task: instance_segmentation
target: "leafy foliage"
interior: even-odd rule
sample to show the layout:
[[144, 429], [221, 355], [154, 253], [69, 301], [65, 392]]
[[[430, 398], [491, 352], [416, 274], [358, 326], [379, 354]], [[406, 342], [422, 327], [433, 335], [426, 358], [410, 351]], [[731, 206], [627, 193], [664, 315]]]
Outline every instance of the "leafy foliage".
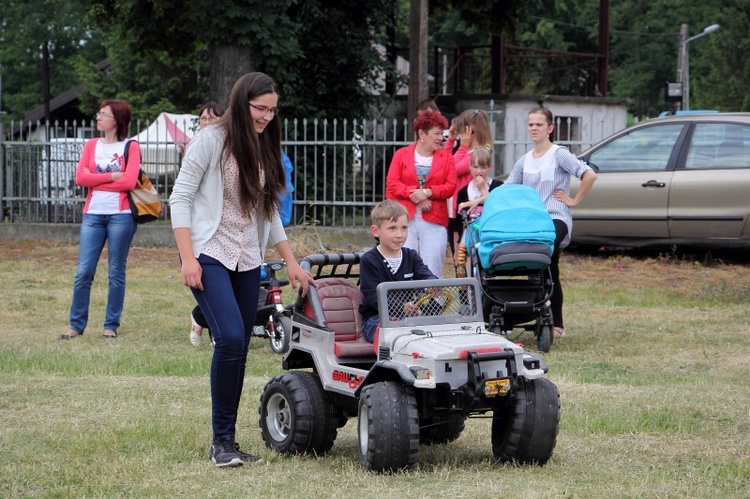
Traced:
[[[15, 119], [42, 103], [40, 46], [49, 46], [51, 96], [57, 95], [82, 82], [86, 87], [81, 109], [91, 115], [103, 98], [117, 96], [130, 100], [137, 118], [152, 118], [160, 111], [192, 111], [209, 98], [226, 100], [219, 77], [225, 69], [266, 71], [281, 84], [284, 117], [362, 118], [372, 116], [391, 96], [376, 94], [384, 77], [405, 80], [383, 56], [383, 47], [394, 45], [401, 56], [408, 55], [410, 0], [274, 0], [193, 0], [189, 3], [163, 0], [5, 0], [0, 17], [0, 69], [3, 79], [2, 109]], [[709, 24], [720, 23], [720, 31], [689, 44], [692, 107], [731, 111], [750, 110], [750, 56], [750, 0], [654, 0], [650, 2], [622, 0], [610, 3], [609, 97], [630, 98], [632, 113], [640, 117], [652, 115], [670, 106], [664, 100], [664, 82], [676, 80], [680, 25], [687, 22], [692, 37]], [[430, 47], [450, 45], [489, 45], [493, 35], [505, 34], [508, 43], [543, 49], [597, 53], [600, 0], [476, 0], [467, 4], [451, 0], [430, 0]], [[577, 86], [577, 79], [594, 77], [592, 64], [569, 74], [570, 81], [560, 81], [551, 62], [537, 59], [513, 59], [507, 68], [512, 90], [546, 94]], [[108, 59], [110, 69], [103, 72], [95, 65]], [[225, 61], [228, 53], [247, 55]], [[480, 71], [477, 78], [487, 78], [487, 71]], [[575, 65], [569, 58], [558, 64]], [[391, 41], [389, 29], [396, 29]], [[232, 46], [235, 52], [220, 50]]]
[[2, 74], [2, 109], [8, 113], [8, 118], [18, 118], [42, 103], [42, 57], [40, 47], [45, 44], [49, 47], [50, 92], [52, 96], [63, 92], [79, 83], [74, 70], [81, 60], [101, 60], [106, 56], [100, 35], [88, 25], [84, 15], [88, 6], [87, 0], [5, 0], [0, 14], [0, 70]]
[[[210, 97], [225, 102], [229, 99], [208, 83], [218, 76], [210, 73], [214, 48], [224, 45], [239, 46], [247, 55], [247, 60], [234, 63], [268, 73], [280, 83], [283, 95], [282, 106], [286, 114], [293, 116], [321, 115], [350, 117], [367, 115], [381, 97], [367, 90], [375, 87], [380, 72], [387, 69], [374, 44], [388, 21], [394, 2], [387, 0], [366, 2], [321, 0], [315, 1], [280, 0], [275, 2], [226, 0], [196, 0], [178, 7], [166, 0], [136, 0], [112, 2], [94, 0], [96, 21], [112, 30], [113, 36], [109, 50], [118, 69], [116, 83], [121, 95], [129, 94], [135, 107], [149, 110], [156, 104], [162, 109], [194, 109]], [[116, 21], [107, 14], [110, 6], [123, 12]], [[100, 81], [99, 88], [106, 88], [106, 84]]]

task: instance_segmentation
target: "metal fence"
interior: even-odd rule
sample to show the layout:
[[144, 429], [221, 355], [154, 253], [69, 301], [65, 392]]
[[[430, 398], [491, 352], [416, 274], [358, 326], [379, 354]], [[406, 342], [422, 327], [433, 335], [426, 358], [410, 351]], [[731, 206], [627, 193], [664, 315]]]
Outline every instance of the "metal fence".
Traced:
[[[292, 180], [294, 188], [293, 223], [332, 226], [369, 226], [369, 209], [383, 198], [387, 170], [395, 150], [412, 142], [406, 120], [387, 119], [366, 121], [288, 119], [283, 121], [282, 146], [294, 165]], [[85, 189], [75, 185], [75, 170], [84, 144], [95, 132], [95, 123], [38, 123], [18, 123], [14, 129], [29, 132], [16, 134], [17, 139], [0, 141], [2, 156], [2, 174], [0, 178], [0, 208], [3, 223], [80, 223]], [[179, 169], [185, 143], [171, 141], [164, 137], [149, 137], [141, 142], [142, 166], [160, 193], [165, 207], [163, 217], [169, 219], [168, 197]], [[498, 160], [508, 154], [516, 158], [530, 147], [526, 140], [513, 142], [495, 139], [495, 156]], [[584, 144], [569, 137], [560, 137], [560, 142], [578, 151]], [[136, 123], [136, 133], [149, 128], [147, 123]], [[494, 114], [490, 108], [493, 131], [497, 130]], [[494, 174], [503, 174], [501, 165]], [[183, 124], [194, 127], [194, 123]]]

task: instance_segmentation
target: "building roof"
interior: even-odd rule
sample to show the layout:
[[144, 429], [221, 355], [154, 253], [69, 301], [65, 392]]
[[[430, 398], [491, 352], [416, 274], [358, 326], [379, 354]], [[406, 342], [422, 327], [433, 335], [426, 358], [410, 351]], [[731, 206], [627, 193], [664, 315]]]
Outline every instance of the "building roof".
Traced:
[[[81, 83], [56, 96], [49, 101], [50, 113], [54, 116], [63, 110], [73, 108], [77, 110], [79, 102], [79, 97], [86, 89], [85, 84]], [[33, 122], [44, 119], [44, 104], [23, 115], [22, 121]], [[111, 71], [114, 69], [108, 57], [96, 64], [97, 69], [103, 72]]]

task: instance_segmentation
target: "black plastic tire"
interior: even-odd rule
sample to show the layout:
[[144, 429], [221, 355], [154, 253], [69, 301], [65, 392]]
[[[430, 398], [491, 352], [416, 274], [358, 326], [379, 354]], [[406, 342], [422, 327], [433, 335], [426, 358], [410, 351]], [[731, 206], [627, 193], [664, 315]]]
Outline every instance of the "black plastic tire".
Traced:
[[537, 342], [537, 346], [538, 350], [545, 353], [550, 351], [553, 341], [554, 337], [553, 332], [553, 328], [548, 325], [538, 326]]
[[435, 414], [428, 418], [420, 418], [420, 431], [419, 436], [421, 445], [436, 445], [448, 443], [457, 439], [461, 434], [465, 428], [466, 415], [461, 414]]
[[358, 433], [360, 460], [365, 471], [388, 472], [413, 468], [417, 464], [419, 448], [419, 421], [417, 401], [412, 388], [397, 382], [386, 381], [374, 384], [364, 389], [359, 401], [358, 424]]
[[277, 354], [285, 354], [289, 349], [292, 330], [292, 319], [284, 315], [278, 315], [274, 314], [274, 332], [266, 330], [266, 334], [268, 335], [271, 349]]
[[503, 404], [502, 400], [496, 401], [503, 406], [495, 408], [492, 424], [492, 447], [494, 456], [502, 462], [512, 461], [522, 464], [533, 464], [544, 465], [551, 457], [555, 446], [559, 427], [560, 413], [560, 401], [558, 389], [553, 383], [544, 378], [533, 380], [518, 378], [518, 390]]
[[333, 417], [334, 409], [328, 401], [317, 376], [309, 372], [295, 371], [272, 378], [265, 386], [260, 396], [259, 421], [262, 437], [267, 447], [284, 455], [303, 454], [322, 454], [330, 450], [337, 435], [337, 421]]

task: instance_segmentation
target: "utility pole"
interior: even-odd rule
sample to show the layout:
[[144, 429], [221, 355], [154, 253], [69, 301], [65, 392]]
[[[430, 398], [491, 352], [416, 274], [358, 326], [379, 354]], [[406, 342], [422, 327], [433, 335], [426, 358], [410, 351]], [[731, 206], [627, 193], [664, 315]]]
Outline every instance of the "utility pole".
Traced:
[[679, 106], [680, 110], [687, 109], [686, 104], [687, 94], [689, 90], [686, 75], [686, 42], [689, 32], [687, 23], [682, 23], [679, 35], [679, 42], [678, 61], [676, 78], [677, 76], [677, 81], [681, 83], [682, 91], [682, 100]]
[[721, 28], [719, 24], [713, 24], [707, 27], [700, 33], [692, 37], [687, 38], [687, 24], [683, 24], [681, 28], [680, 39], [680, 55], [681, 59], [680, 64], [681, 69], [680, 73], [683, 84], [682, 109], [686, 111], [690, 109], [689, 104], [690, 99], [689, 62], [688, 43], [692, 41], [717, 31]]
[[598, 33], [598, 54], [597, 63], [598, 87], [600, 95], [606, 98], [608, 91], [608, 74], [609, 52], [609, 37], [610, 15], [610, 0], [600, 0], [599, 28]]

